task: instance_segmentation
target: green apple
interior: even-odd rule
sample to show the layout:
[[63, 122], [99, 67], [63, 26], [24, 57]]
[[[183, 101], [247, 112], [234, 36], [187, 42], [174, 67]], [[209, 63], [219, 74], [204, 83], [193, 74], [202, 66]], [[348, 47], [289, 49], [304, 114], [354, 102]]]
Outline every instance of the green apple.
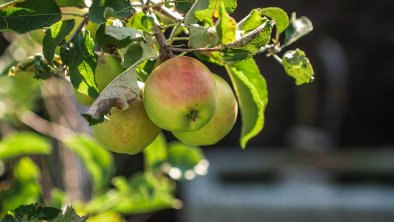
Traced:
[[137, 96], [137, 99], [131, 102], [130, 107], [126, 110], [120, 110], [116, 108], [112, 108], [109, 120], [103, 123], [92, 126], [93, 133], [99, 142], [103, 144], [107, 149], [118, 153], [135, 154], [140, 152], [154, 140], [160, 132], [160, 129], [150, 120], [145, 111], [142, 99]]
[[[112, 81], [114, 79], [124, 71], [120, 63], [120, 60], [110, 55], [106, 54], [101, 54], [103, 55], [100, 55], [97, 62], [97, 66], [95, 72], [95, 78], [99, 93], [100, 91], [101, 93], [104, 89], [104, 88], [108, 86]], [[74, 87], [73, 90], [77, 100], [82, 104], [87, 106], [91, 105], [94, 101], [94, 99], [84, 94], [79, 93]]]
[[213, 117], [200, 129], [195, 131], [189, 132], [173, 132], [173, 135], [178, 139], [184, 143], [189, 145], [196, 146], [212, 145], [218, 142], [231, 131], [236, 121], [237, 116], [238, 112], [238, 107], [236, 98], [231, 88], [227, 82], [218, 75], [214, 75], [216, 82], [217, 93], [218, 99], [218, 104], [217, 109]]
[[193, 58], [184, 56], [177, 56], [166, 61], [159, 65], [148, 77], [145, 83], [144, 92], [144, 103], [147, 114], [153, 122], [161, 128], [171, 131], [193, 131], [199, 129], [207, 123], [212, 117], [215, 112], [217, 105], [217, 99], [215, 81], [208, 68], [199, 61]]
[[121, 64], [120, 60], [113, 56], [107, 54], [103, 54], [101, 55], [100, 55], [97, 62], [97, 66], [95, 72], [95, 78], [99, 92], [102, 92], [112, 81], [114, 79], [121, 74], [124, 70], [121, 65]]

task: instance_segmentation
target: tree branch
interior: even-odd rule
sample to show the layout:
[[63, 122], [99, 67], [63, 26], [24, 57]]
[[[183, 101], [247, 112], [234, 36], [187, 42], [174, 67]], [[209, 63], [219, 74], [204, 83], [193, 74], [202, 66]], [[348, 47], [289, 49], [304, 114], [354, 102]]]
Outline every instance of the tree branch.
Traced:
[[219, 51], [223, 48], [221, 46], [217, 46], [212, 48], [177, 48], [169, 46], [168, 47], [167, 49], [170, 51], [179, 52], [206, 52]]
[[20, 114], [18, 116], [21, 122], [38, 132], [45, 135], [52, 137], [59, 141], [62, 141], [68, 136], [75, 133], [74, 131], [69, 128], [65, 127], [61, 125], [44, 119], [33, 112], [27, 109]]

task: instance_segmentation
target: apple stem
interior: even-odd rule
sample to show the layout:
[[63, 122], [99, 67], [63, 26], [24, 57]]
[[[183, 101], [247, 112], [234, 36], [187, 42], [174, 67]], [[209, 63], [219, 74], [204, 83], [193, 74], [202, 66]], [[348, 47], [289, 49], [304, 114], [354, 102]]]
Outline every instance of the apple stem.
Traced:
[[195, 121], [197, 117], [198, 112], [196, 110], [192, 110], [191, 109], [190, 114], [187, 115], [189, 119], [190, 118], [192, 121]]

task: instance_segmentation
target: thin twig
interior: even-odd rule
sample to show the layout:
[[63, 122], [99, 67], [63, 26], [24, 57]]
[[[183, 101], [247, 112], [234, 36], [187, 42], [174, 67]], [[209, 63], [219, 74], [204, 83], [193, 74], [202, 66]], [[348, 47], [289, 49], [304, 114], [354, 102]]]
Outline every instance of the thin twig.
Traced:
[[71, 38], [69, 39], [72, 39], [76, 37], [82, 30], [87, 23], [88, 23], [89, 19], [88, 14], [86, 14], [85, 13], [84, 18], [77, 28], [74, 32]]
[[154, 6], [153, 9], [174, 20], [177, 22], [179, 22], [183, 20], [183, 16], [177, 12], [170, 9], [162, 5], [157, 5], [159, 6]]

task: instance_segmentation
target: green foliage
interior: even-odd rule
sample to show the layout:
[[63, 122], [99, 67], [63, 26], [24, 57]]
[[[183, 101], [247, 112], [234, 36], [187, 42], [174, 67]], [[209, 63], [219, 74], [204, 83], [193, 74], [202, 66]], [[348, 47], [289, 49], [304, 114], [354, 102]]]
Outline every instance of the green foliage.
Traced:
[[87, 220], [87, 216], [81, 217], [76, 214], [75, 210], [71, 207], [67, 207], [65, 211], [63, 212], [57, 208], [47, 207], [40, 204], [32, 204], [28, 205], [24, 205], [19, 207], [12, 211], [7, 214], [3, 221], [8, 222], [19, 222], [23, 221], [34, 222], [43, 222], [47, 221], [56, 222], [84, 222]]
[[268, 102], [268, 94], [266, 81], [260, 73], [260, 70], [253, 59], [249, 59], [247, 60], [229, 65], [226, 65], [226, 69], [232, 81], [239, 104], [242, 116], [242, 128], [240, 141], [241, 147], [245, 149], [247, 142], [261, 131], [264, 125], [264, 112]]
[[21, 205], [33, 203], [38, 201], [41, 195], [41, 188], [39, 184], [40, 173], [37, 165], [28, 157], [24, 157], [18, 161], [15, 165], [13, 169], [14, 180], [12, 186], [8, 189], [0, 192], [0, 209], [4, 212], [14, 209]]
[[58, 6], [61, 7], [75, 7], [82, 8], [86, 7], [85, 2], [84, 0], [55, 0]]
[[0, 6], [0, 31], [14, 31], [18, 33], [24, 33], [33, 30], [49, 26], [61, 19], [60, 9], [54, 0], [16, 0], [11, 2], [4, 5]]
[[236, 33], [237, 25], [235, 19], [231, 18], [227, 13], [223, 4], [222, 2], [219, 7], [219, 13], [220, 19], [216, 27], [217, 31], [220, 41], [221, 44], [226, 44], [232, 42], [236, 40]]
[[82, 134], [77, 134], [66, 138], [64, 142], [66, 146], [74, 152], [81, 158], [85, 165], [92, 178], [94, 191], [98, 191], [107, 187], [109, 183], [112, 176], [113, 170], [113, 159], [111, 153], [105, 149], [102, 145], [99, 144], [92, 138]]
[[292, 77], [296, 80], [296, 84], [299, 85], [313, 81], [314, 77], [313, 78], [314, 72], [309, 60], [306, 56], [304, 52], [298, 49], [294, 50], [292, 50], [285, 53], [283, 57], [283, 65], [285, 70], [288, 75]]
[[121, 177], [113, 178], [112, 182], [115, 188], [102, 195], [95, 197], [89, 202], [85, 208], [87, 212], [98, 213], [109, 211], [125, 214], [132, 214], [143, 213], [160, 210], [160, 209], [175, 208], [179, 208], [180, 203], [179, 200], [175, 199], [173, 192], [174, 188], [172, 183], [165, 177], [160, 177], [158, 178], [149, 173], [137, 174], [128, 179]]
[[21, 155], [32, 154], [48, 154], [52, 151], [50, 145], [47, 140], [37, 134], [29, 132], [19, 132], [10, 135], [4, 138], [0, 143], [0, 160], [4, 160], [16, 157]]
[[53, 58], [55, 53], [56, 47], [63, 42], [65, 38], [72, 30], [75, 24], [75, 20], [71, 19], [73, 20], [68, 20], [60, 21], [54, 24], [48, 29], [45, 31], [45, 35], [43, 39], [43, 53], [47, 61], [52, 61]]
[[94, 51], [94, 43], [92, 39], [89, 34], [89, 31], [83, 31], [70, 41], [72, 43], [65, 47], [63, 46], [61, 49], [61, 57], [64, 63], [69, 66], [69, 70], [71, 82], [78, 92], [89, 96], [93, 98], [97, 98], [98, 94], [98, 90], [96, 84], [94, 74], [97, 64], [97, 56]]
[[120, 18], [126, 18], [131, 16], [131, 11], [130, 13], [131, 8], [130, 1], [126, 0], [93, 0], [91, 5], [89, 9], [89, 17], [92, 22], [100, 24], [105, 23], [106, 19], [105, 15], [105, 11], [110, 9], [112, 11], [111, 13], [111, 17]]
[[[221, 13], [219, 8], [222, 4], [223, 5], [226, 12], [231, 13], [235, 10], [237, 4], [236, 0], [197, 0], [195, 4], [197, 6], [199, 10], [195, 10], [194, 15], [197, 20], [206, 22], [211, 25], [214, 25], [215, 21], [215, 19], [217, 19], [222, 16], [220, 14]], [[219, 15], [218, 12], [218, 8], [219, 9]]]
[[260, 13], [263, 15], [270, 17], [275, 23], [277, 30], [277, 35], [281, 34], [287, 28], [289, 24], [289, 18], [287, 14], [283, 9], [275, 7], [268, 7], [260, 10]]
[[43, 206], [43, 205], [35, 203], [36, 204], [24, 205], [20, 206], [17, 208], [8, 213], [5, 219], [4, 220], [8, 222], [19, 221], [34, 221], [51, 220], [55, 219], [61, 212], [61, 210], [55, 208]]

